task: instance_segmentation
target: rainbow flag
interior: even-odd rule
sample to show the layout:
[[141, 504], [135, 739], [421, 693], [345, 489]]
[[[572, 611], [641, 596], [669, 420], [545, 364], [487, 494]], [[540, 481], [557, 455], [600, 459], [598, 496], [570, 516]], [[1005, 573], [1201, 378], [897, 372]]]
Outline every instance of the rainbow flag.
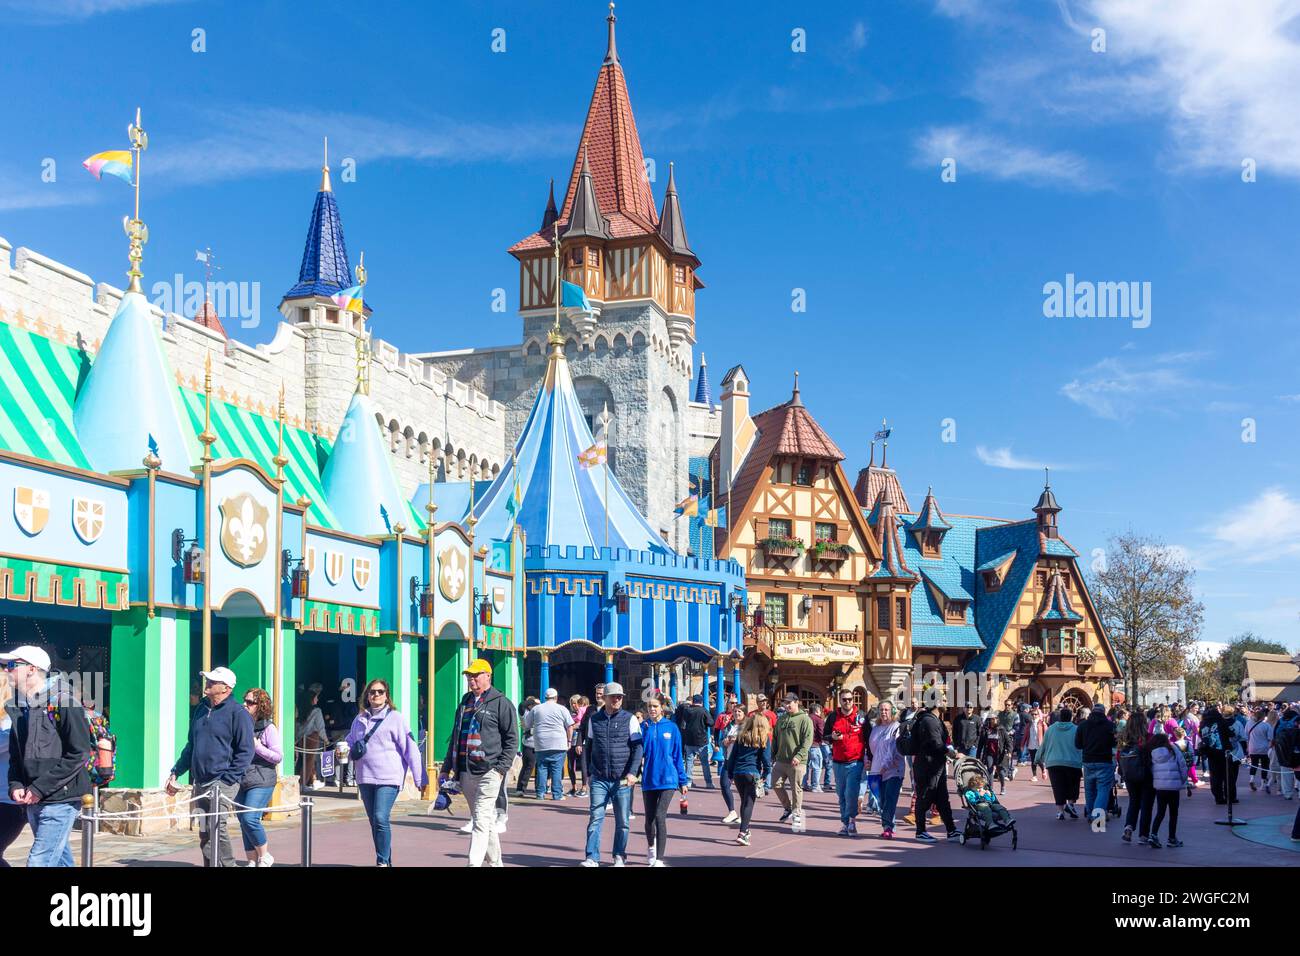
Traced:
[[362, 288], [360, 284], [340, 291], [332, 296], [334, 302], [342, 309], [358, 313], [363, 310]]
[[102, 174], [106, 173], [121, 179], [129, 184], [133, 184], [132, 171], [133, 161], [131, 152], [127, 150], [111, 150], [98, 153], [84, 160], [82, 165], [98, 179], [102, 179]]
[[602, 441], [598, 441], [578, 455], [578, 461], [581, 467], [588, 470], [598, 465], [605, 464], [607, 460], [607, 445]]
[[678, 502], [674, 509], [675, 513], [679, 516], [694, 516], [699, 514], [699, 499], [697, 495], [692, 494]]

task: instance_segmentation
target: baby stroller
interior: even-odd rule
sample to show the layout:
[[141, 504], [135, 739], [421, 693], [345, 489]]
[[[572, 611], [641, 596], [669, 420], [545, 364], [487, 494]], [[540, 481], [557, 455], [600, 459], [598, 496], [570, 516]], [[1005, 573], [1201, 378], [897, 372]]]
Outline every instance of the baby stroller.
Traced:
[[1011, 834], [1013, 851], [1017, 848], [1018, 836], [1013, 818], [1005, 823], [986, 824], [983, 819], [966, 797], [966, 791], [970, 786], [971, 779], [978, 775], [988, 781], [988, 772], [986, 766], [977, 758], [966, 756], [959, 756], [952, 771], [961, 803], [967, 812], [964, 828], [957, 839], [964, 845], [978, 836], [981, 848], [985, 850], [992, 839], [1007, 833]]

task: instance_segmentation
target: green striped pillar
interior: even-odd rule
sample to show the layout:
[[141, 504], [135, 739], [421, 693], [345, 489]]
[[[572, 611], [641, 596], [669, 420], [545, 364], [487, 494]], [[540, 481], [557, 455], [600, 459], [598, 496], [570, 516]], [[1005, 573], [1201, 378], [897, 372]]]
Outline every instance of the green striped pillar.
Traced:
[[113, 613], [110, 634], [109, 717], [112, 730], [117, 737], [118, 765], [114, 788], [159, 788], [164, 784], [187, 739], [190, 713], [189, 688], [198, 675], [190, 660], [190, 614], [160, 607], [150, 619], [144, 606]]
[[455, 712], [466, 689], [463, 671], [470, 661], [468, 645], [462, 638], [441, 638], [435, 641], [435, 715], [434, 754], [436, 762], [441, 762], [446, 753], [452, 735]]
[[[418, 726], [418, 674], [419, 670], [418, 641], [400, 641], [391, 636], [372, 636], [366, 638], [366, 683], [373, 679], [382, 678], [389, 683], [393, 697], [393, 706], [405, 716], [413, 734]], [[363, 683], [358, 691], [365, 689]]]
[[272, 620], [263, 618], [230, 619], [228, 632], [229, 668], [234, 671], [238, 683], [235, 693], [242, 696], [248, 689], [261, 688], [272, 696], [275, 707], [274, 721], [284, 745], [285, 755], [280, 770], [281, 777], [293, 774], [293, 750], [291, 744], [294, 738], [295, 703], [294, 696], [296, 672], [295, 662], [295, 633], [291, 627], [282, 627], [281, 679], [280, 683], [281, 699], [275, 701], [274, 658], [274, 629]]

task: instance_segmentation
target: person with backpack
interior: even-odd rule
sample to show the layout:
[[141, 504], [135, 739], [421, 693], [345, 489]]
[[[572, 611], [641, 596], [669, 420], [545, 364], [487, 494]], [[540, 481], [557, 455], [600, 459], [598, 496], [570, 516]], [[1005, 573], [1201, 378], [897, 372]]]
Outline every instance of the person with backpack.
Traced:
[[172, 769], [165, 786], [166, 792], [171, 796], [179, 792], [178, 777], [189, 772], [194, 796], [202, 799], [194, 805], [200, 813], [200, 845], [203, 851], [203, 866], [214, 865], [208, 849], [213, 838], [217, 841], [217, 866], [234, 867], [234, 858], [228, 831], [228, 809], [253, 761], [254, 722], [247, 709], [231, 699], [237, 676], [228, 667], [219, 667], [201, 674], [205, 681], [205, 698], [193, 712], [186, 745]]
[[272, 720], [275, 713], [270, 695], [263, 689], [254, 687], [243, 695], [243, 704], [253, 721], [253, 760], [240, 785], [234, 801], [239, 804], [238, 817], [248, 867], [270, 867], [274, 865], [274, 857], [270, 854], [266, 832], [262, 824], [262, 810], [269, 805], [278, 777], [278, 768], [284, 756], [279, 732]]
[[1268, 711], [1261, 706], [1255, 710], [1246, 728], [1247, 750], [1249, 762], [1249, 785], [1252, 792], [1258, 790], [1255, 780], [1256, 770], [1260, 771], [1265, 795], [1271, 795], [1270, 758], [1275, 727], [1268, 721]]
[[1238, 802], [1236, 787], [1240, 764], [1236, 757], [1239, 744], [1234, 723], [1226, 712], [1231, 710], [1230, 704], [1222, 710], [1212, 705], [1205, 710], [1201, 723], [1201, 753], [1206, 759], [1210, 777], [1210, 789], [1217, 805]]
[[1084, 722], [1077, 724], [1075, 744], [1082, 752], [1085, 793], [1085, 818], [1091, 821], [1094, 809], [1101, 808], [1104, 813], [1108, 810], [1114, 779], [1116, 737], [1114, 727], [1106, 715], [1104, 705], [1097, 702]]
[[936, 807], [949, 840], [955, 840], [960, 834], [954, 823], [947, 785], [947, 761], [949, 754], [955, 752], [945, 727], [935, 711], [935, 704], [927, 701], [910, 724], [900, 731], [898, 748], [901, 753], [912, 756], [916, 791], [916, 840], [929, 843], [937, 842], [936, 838], [926, 831], [928, 813], [931, 806]]
[[1285, 800], [1293, 800], [1296, 787], [1295, 769], [1300, 763], [1300, 753], [1297, 746], [1300, 740], [1300, 713], [1288, 706], [1282, 713], [1274, 732], [1273, 744], [1274, 756], [1280, 783], [1279, 789]]
[[1174, 747], [1165, 733], [1156, 733], [1150, 737], [1145, 747], [1146, 760], [1151, 769], [1151, 785], [1155, 795], [1156, 812], [1146, 843], [1153, 848], [1161, 848], [1158, 831], [1167, 811], [1169, 815], [1169, 823], [1166, 845], [1172, 848], [1182, 847], [1183, 843], [1177, 839], [1177, 823], [1181, 792], [1187, 781], [1187, 766], [1180, 751]]
[[734, 781], [741, 800], [739, 823], [740, 829], [736, 839], [737, 845], [750, 846], [750, 827], [753, 809], [757, 796], [757, 784], [771, 769], [768, 756], [770, 749], [771, 726], [766, 717], [756, 711], [745, 717], [729, 753], [725, 766], [728, 777]]
[[713, 720], [703, 705], [703, 696], [695, 693], [688, 703], [684, 701], [676, 711], [675, 720], [683, 740], [685, 766], [688, 777], [693, 777], [693, 771], [697, 758], [701, 765], [706, 789], [712, 789], [713, 785], [711, 768], [709, 762], [710, 729]]
[[1154, 791], [1151, 785], [1151, 774], [1146, 747], [1149, 738], [1146, 720], [1128, 720], [1117, 753], [1117, 767], [1129, 798], [1122, 841], [1130, 843], [1136, 826], [1138, 829], [1139, 843], [1146, 843], [1150, 830], [1150, 820], [1154, 802]]
[[840, 708], [826, 719], [823, 736], [830, 738], [832, 749], [832, 764], [841, 822], [840, 836], [855, 836], [858, 811], [858, 797], [863, 771], [863, 759], [865, 752], [865, 719], [858, 713], [852, 691], [840, 689]]

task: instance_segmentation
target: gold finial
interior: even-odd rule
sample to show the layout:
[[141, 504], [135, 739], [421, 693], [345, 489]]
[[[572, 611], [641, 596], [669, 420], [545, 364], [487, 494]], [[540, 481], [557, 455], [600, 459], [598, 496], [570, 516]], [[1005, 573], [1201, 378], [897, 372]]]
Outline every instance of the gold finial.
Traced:
[[300, 508], [307, 510], [311, 508], [313, 503], [312, 499], [305, 495], [301, 495], [295, 503]]
[[324, 137], [324, 160], [322, 170], [322, 177], [319, 192], [332, 192], [330, 176], [330, 168], [328, 162], [328, 137]]
[[284, 483], [284, 467], [289, 461], [284, 451], [284, 426], [286, 414], [285, 405], [285, 387], [282, 380], [279, 395], [277, 414], [278, 435], [277, 454], [272, 460], [276, 467], [276, 482]]
[[356, 389], [358, 394], [370, 395], [370, 388], [369, 368], [371, 355], [369, 347], [369, 336], [363, 332], [358, 334], [356, 342], [357, 369], [357, 378]]
[[213, 460], [212, 447], [216, 440], [216, 436], [211, 429], [211, 404], [212, 386], [211, 353], [207, 352], [205, 360], [204, 392], [205, 398], [205, 420], [203, 432], [198, 437], [204, 448], [202, 459], [206, 464]]
[[555, 264], [555, 318], [553, 328], [549, 339], [551, 344], [555, 344], [556, 337], [560, 335], [560, 312], [562, 296], [561, 255], [561, 247], [558, 223], [553, 226], [553, 244]]
[[128, 135], [133, 154], [134, 194], [134, 216], [123, 218], [123, 228], [129, 240], [129, 254], [130, 268], [127, 274], [129, 281], [127, 292], [142, 293], [140, 264], [143, 257], [143, 246], [148, 242], [148, 228], [140, 219], [140, 177], [141, 155], [148, 145], [148, 137], [141, 125], [141, 109], [137, 107], [135, 121], [128, 126]]
[[363, 249], [360, 254], [360, 258], [359, 263], [355, 269], [355, 275], [358, 285], [364, 289], [367, 281], [367, 271], [365, 265], [365, 253]]
[[428, 455], [428, 482], [426, 511], [428, 515], [427, 524], [429, 533], [432, 534], [433, 522], [437, 507], [434, 501], [434, 483], [436, 466], [434, 450], [430, 444]]
[[151, 447], [142, 461], [145, 468], [150, 471], [155, 471], [159, 469], [161, 465], [161, 461], [159, 457]]
[[393, 535], [400, 536], [405, 535], [406, 528], [404, 524], [400, 522], [392, 526]]

